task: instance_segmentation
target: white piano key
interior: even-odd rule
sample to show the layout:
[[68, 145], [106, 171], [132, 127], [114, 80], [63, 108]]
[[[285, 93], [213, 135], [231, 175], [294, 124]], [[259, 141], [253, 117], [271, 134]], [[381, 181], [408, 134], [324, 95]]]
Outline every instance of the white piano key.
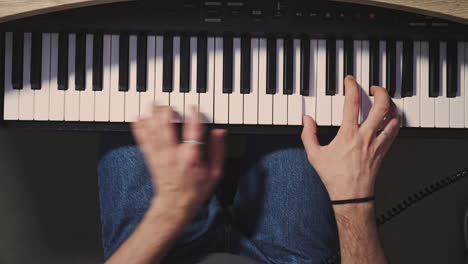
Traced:
[[57, 80], [58, 72], [58, 38], [59, 38], [57, 33], [53, 33], [51, 36], [51, 54], [50, 77], [50, 92], [49, 115], [49, 120], [58, 121], [63, 121], [65, 113], [65, 91], [58, 89], [58, 84]]
[[293, 93], [290, 95], [288, 95], [288, 125], [302, 125], [303, 109], [302, 100], [302, 96], [300, 93], [300, 85], [301, 75], [300, 73], [301, 69], [300, 65], [301, 55], [301, 39], [294, 39], [293, 42]]
[[191, 113], [193, 106], [198, 111], [199, 95], [197, 92], [197, 41], [198, 41], [197, 37], [190, 37], [190, 72], [189, 91], [185, 95], [185, 106], [184, 111], [187, 117]]
[[265, 38], [261, 38], [259, 42], [259, 90], [258, 123], [261, 124], [273, 124], [273, 94], [266, 94], [267, 84], [267, 41]]
[[421, 62], [420, 85], [421, 98], [420, 103], [420, 119], [421, 127], [435, 127], [435, 98], [429, 96], [429, 43], [426, 41], [421, 42], [421, 43]]
[[42, 82], [40, 90], [35, 90], [34, 99], [34, 120], [49, 120], [49, 111], [50, 71], [50, 59], [51, 37], [51, 33], [44, 33], [42, 36], [42, 64], [41, 68], [42, 72]]
[[4, 120], [17, 120], [19, 117], [19, 91], [14, 89], [12, 85], [12, 74], [13, 36], [13, 32], [5, 32], [5, 70], [4, 75], [5, 73], [4, 80]]
[[111, 70], [110, 75], [111, 73], [110, 85], [111, 83], [110, 90], [110, 122], [123, 122], [125, 113], [125, 96], [124, 92], [120, 92], [118, 86], [119, 88], [119, 51], [120, 39], [119, 35], [112, 35], [111, 40], [112, 41], [111, 46]]
[[401, 116], [400, 120], [400, 126], [402, 126], [404, 118], [403, 107], [402, 88], [402, 69], [403, 61], [402, 57], [403, 51], [403, 45], [402, 41], [397, 41], [396, 44], [396, 67], [397, 67], [396, 71], [395, 92], [394, 96], [392, 99], [396, 106]]
[[180, 90], [180, 36], [175, 36], [173, 39], [173, 91], [169, 94], [170, 100], [170, 105], [173, 109], [178, 115], [178, 118], [174, 121], [179, 122], [184, 121], [184, 94]]
[[93, 71], [93, 34], [86, 34], [86, 43], [85, 76], [85, 90], [80, 91], [80, 121], [85, 122], [95, 121], [94, 120], [95, 93], [92, 88], [93, 84], [92, 85]]
[[213, 114], [214, 92], [214, 74], [215, 68], [214, 70], [215, 64], [215, 41], [214, 37], [208, 37], [207, 42], [207, 89], [205, 93], [200, 93], [199, 97], [200, 103], [199, 107], [201, 113], [203, 114], [205, 119], [204, 122], [209, 123], [213, 123]]
[[152, 112], [152, 108], [154, 104], [155, 84], [155, 73], [156, 51], [156, 36], [148, 36], [147, 39], [147, 88], [146, 92], [140, 92], [140, 118], [147, 118], [151, 116]]
[[336, 64], [337, 68], [336, 75], [336, 94], [332, 98], [332, 126], [341, 126], [343, 113], [344, 99], [344, 40], [336, 40]]
[[386, 70], [386, 65], [387, 67], [386, 58], [386, 41], [379, 41], [379, 55], [380, 65], [379, 70], [380, 82], [380, 86], [382, 87], [386, 87], [386, 75], [387, 77]]
[[277, 39], [277, 60], [276, 65], [277, 69], [276, 88], [276, 92], [273, 96], [273, 124], [278, 125], [287, 125], [287, 95], [283, 94], [284, 78], [284, 39]]
[[258, 71], [259, 45], [259, 38], [251, 38], [251, 79], [250, 77], [251, 84], [251, 89], [250, 93], [244, 95], [244, 124], [258, 124], [258, 108], [257, 110], [258, 104]]
[[125, 122], [136, 122], [139, 118], [139, 112], [140, 106], [139, 101], [140, 95], [137, 89], [137, 35], [130, 35], [129, 40], [129, 88], [127, 92], [125, 92]]
[[24, 33], [23, 61], [23, 88], [19, 92], [19, 120], [34, 120], [34, 90], [31, 89], [31, 84], [30, 80], [31, 74], [30, 69], [31, 71], [31, 59], [32, 53], [31, 55], [32, 41], [32, 34], [28, 32], [29, 33]]
[[318, 59], [317, 61], [318, 53], [317, 55], [318, 40], [310, 40], [310, 59], [309, 82], [309, 94], [304, 96], [303, 97], [304, 110], [304, 114], [310, 116], [315, 120], [316, 116], [316, 109], [317, 87], [317, 65]]
[[465, 69], [465, 62], [464, 64], [465, 51], [464, 42], [458, 42], [457, 44], [458, 54], [457, 52], [458, 58], [458, 73], [457, 71], [458, 83], [457, 94], [455, 98], [450, 98], [450, 128], [460, 128], [464, 127], [464, 103], [465, 97], [464, 99]]
[[216, 37], [215, 42], [215, 59], [214, 90], [215, 88], [214, 95], [214, 123], [221, 124], [227, 124], [229, 120], [229, 94], [223, 92], [223, 38], [219, 37]]
[[80, 96], [79, 92], [75, 88], [75, 69], [76, 47], [76, 34], [69, 34], [68, 61], [68, 88], [65, 92], [65, 121], [78, 121], [79, 119]]
[[163, 74], [162, 76], [163, 68], [163, 36], [157, 36], [156, 39], [156, 50], [155, 73], [155, 105], [164, 106], [170, 105], [169, 104], [169, 93], [165, 92], [163, 92]]
[[442, 128], [446, 128], [450, 127], [450, 100], [447, 96], [446, 91], [447, 93], [447, 42], [440, 42], [440, 77], [439, 82], [440, 88], [439, 92], [438, 97], [435, 98], [435, 127]]
[[241, 38], [234, 38], [233, 41], [233, 88], [232, 92], [229, 96], [229, 124], [243, 124], [243, 94], [241, 94], [241, 85], [240, 81], [241, 77]]
[[465, 107], [465, 115], [464, 113], [465, 119], [465, 128], [468, 128], [468, 43], [465, 43], [465, 65], [465, 82], [463, 87], [462, 85], [463, 90], [462, 93], [464, 93]]
[[103, 72], [102, 91], [95, 92], [95, 121], [104, 122], [108, 122], [110, 119], [110, 98], [111, 82], [110, 84], [111, 76], [111, 35], [103, 35]]
[[331, 126], [331, 96], [327, 96], [325, 91], [326, 89], [326, 53], [327, 55], [326, 46], [326, 40], [318, 40], [318, 53], [317, 76], [317, 90], [316, 113], [316, 117], [317, 125], [324, 126]]
[[[362, 51], [362, 42], [364, 41], [359, 40], [355, 40], [353, 43], [354, 66], [354, 77], [357, 83], [361, 86], [362, 86]], [[360, 109], [359, 119], [359, 123], [363, 122], [361, 117], [362, 117], [361, 113], [362, 109]], [[362, 97], [362, 89], [359, 89], [360, 97]]]
[[361, 80], [360, 84], [361, 88], [361, 122], [367, 119], [370, 110], [373, 104], [373, 98], [370, 94], [370, 56], [369, 41], [363, 40], [361, 48]]
[[421, 92], [420, 88], [421, 84], [420, 79], [421, 81], [421, 58], [420, 54], [421, 48], [421, 41], [414, 41], [414, 51], [413, 55], [414, 57], [414, 65], [413, 69], [414, 75], [413, 79], [414, 87], [414, 91], [413, 96], [408, 97], [404, 97], [404, 111], [405, 115], [404, 126], [407, 127], [420, 127], [420, 98]]

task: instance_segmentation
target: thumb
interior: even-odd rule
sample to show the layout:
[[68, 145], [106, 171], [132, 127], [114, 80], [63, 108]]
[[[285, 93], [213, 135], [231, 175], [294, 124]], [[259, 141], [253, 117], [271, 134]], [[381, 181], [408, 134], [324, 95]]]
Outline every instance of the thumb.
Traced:
[[221, 173], [223, 166], [225, 154], [225, 142], [226, 130], [220, 129], [216, 129], [211, 131], [209, 138], [209, 164], [210, 176], [214, 177], [218, 177]]
[[317, 127], [316, 123], [313, 118], [307, 115], [305, 115], [303, 119], [303, 123], [304, 125], [301, 137], [302, 140], [305, 148], [308, 155], [317, 153], [320, 149], [321, 147], [317, 137]]

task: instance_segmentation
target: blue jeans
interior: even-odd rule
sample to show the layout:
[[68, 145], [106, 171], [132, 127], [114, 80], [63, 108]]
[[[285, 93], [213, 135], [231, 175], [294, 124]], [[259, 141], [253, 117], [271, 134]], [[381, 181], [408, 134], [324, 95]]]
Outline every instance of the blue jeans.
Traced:
[[[222, 208], [216, 196], [211, 197], [193, 220], [191, 224], [187, 225], [166, 258], [170, 264], [171, 260], [215, 252], [227, 252], [255, 259], [263, 263], [319, 263], [339, 250], [339, 243], [336, 223], [327, 192], [319, 177], [308, 161], [302, 144], [297, 136], [248, 136], [246, 155], [243, 161], [238, 189], [232, 205], [228, 208]], [[105, 134], [103, 138], [103, 147], [98, 167], [104, 258], [109, 258], [114, 252], [128, 237], [138, 224], [147, 210], [153, 191], [151, 179], [141, 154], [129, 134]]]

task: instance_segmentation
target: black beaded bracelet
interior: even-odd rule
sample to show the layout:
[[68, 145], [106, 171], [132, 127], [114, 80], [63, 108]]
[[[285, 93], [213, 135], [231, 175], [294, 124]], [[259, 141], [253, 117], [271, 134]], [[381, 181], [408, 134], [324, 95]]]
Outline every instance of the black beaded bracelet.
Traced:
[[334, 205], [346, 204], [357, 203], [362, 203], [366, 202], [373, 201], [375, 200], [375, 196], [371, 196], [369, 197], [353, 199], [341, 200], [337, 200], [331, 201], [331, 204]]

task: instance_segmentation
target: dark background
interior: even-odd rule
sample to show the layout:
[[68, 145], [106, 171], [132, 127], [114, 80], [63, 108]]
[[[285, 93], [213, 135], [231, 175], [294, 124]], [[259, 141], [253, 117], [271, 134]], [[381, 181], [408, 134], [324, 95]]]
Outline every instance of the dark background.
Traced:
[[[49, 264], [62, 263], [98, 263], [101, 259], [100, 225], [96, 168], [98, 156], [99, 135], [95, 133], [14, 131], [0, 131], [0, 263], [45, 263]], [[468, 205], [468, 179], [458, 183], [427, 198], [380, 228], [385, 251], [391, 263], [403, 263], [450, 264], [465, 263], [465, 248], [462, 229], [464, 213]], [[440, 177], [448, 175], [464, 167], [468, 167], [468, 140], [452, 139], [398, 138], [384, 162], [377, 186], [377, 205], [380, 212], [404, 199], [410, 193]], [[230, 137], [230, 157], [242, 157], [244, 140], [243, 136]]]

